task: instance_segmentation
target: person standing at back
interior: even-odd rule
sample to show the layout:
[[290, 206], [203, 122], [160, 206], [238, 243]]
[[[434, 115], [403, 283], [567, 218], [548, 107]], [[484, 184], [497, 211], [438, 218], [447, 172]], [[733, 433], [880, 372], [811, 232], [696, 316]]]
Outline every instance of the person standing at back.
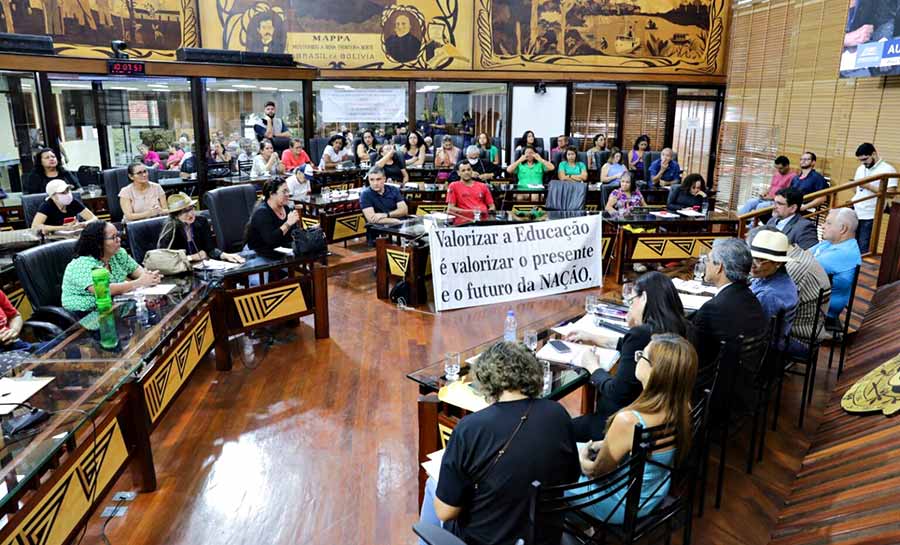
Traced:
[[[856, 231], [856, 239], [861, 253], [869, 252], [870, 240], [875, 214], [881, 212], [877, 207], [876, 193], [880, 188], [881, 182], [876, 180], [856, 187], [856, 191], [853, 199], [854, 203], [853, 207], [856, 212], [858, 220], [858, 227]], [[858, 180], [882, 174], [896, 173], [896, 169], [885, 161], [880, 158], [873, 144], [869, 143], [863, 143], [856, 149], [856, 156], [860, 163], [856, 171], [854, 179]], [[898, 187], [898, 177], [888, 179], [887, 187], [890, 189]]]

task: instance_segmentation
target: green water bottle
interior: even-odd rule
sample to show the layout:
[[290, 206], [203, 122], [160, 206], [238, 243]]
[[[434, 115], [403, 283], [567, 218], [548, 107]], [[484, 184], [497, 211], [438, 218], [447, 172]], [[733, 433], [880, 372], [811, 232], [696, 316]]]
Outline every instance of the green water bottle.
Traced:
[[91, 274], [97, 308], [98, 312], [102, 313], [112, 308], [112, 303], [109, 286], [109, 271], [105, 268], [94, 268]]

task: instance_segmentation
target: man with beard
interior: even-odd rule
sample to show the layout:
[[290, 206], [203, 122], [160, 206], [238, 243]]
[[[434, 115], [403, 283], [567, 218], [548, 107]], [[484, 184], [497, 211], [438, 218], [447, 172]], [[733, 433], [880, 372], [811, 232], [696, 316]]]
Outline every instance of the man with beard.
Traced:
[[415, 60], [418, 55], [421, 45], [420, 39], [410, 33], [411, 27], [411, 21], [410, 16], [404, 13], [400, 13], [395, 17], [394, 26], [394, 34], [387, 38], [385, 41], [387, 55], [398, 62], [405, 63]]
[[271, 12], [263, 12], [255, 15], [248, 24], [247, 29], [247, 37], [246, 50], [250, 51], [268, 53], [283, 53], [285, 50], [285, 41], [284, 24], [282, 18], [276, 14]]
[[275, 117], [276, 107], [275, 102], [269, 101], [265, 105], [264, 110], [264, 114], [257, 122], [254, 126], [254, 130], [259, 141], [266, 140], [270, 140], [277, 137], [289, 138], [291, 136], [290, 132], [286, 130], [285, 124], [281, 118]]

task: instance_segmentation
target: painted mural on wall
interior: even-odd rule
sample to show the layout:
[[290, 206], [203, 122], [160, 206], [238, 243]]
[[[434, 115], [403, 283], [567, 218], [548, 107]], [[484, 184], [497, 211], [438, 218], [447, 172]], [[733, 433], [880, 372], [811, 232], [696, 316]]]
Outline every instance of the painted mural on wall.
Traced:
[[204, 47], [292, 54], [301, 66], [337, 69], [346, 68], [369, 69], [471, 69], [472, 36], [472, 12], [461, 8], [459, 0], [425, 0], [396, 3], [391, 0], [343, 0], [337, 4], [315, 0], [279, 0], [263, 2], [255, 0], [200, 0], [211, 9], [201, 8]]
[[179, 47], [197, 47], [195, 7], [194, 0], [0, 0], [0, 31], [27, 34], [46, 34], [53, 37], [57, 54], [86, 57], [104, 57], [112, 55], [109, 45], [112, 40], [120, 39], [128, 43], [132, 58], [172, 59]]
[[720, 73], [724, 68], [724, 33], [727, 15], [725, 0], [476, 0], [475, 69], [532, 70], [553, 70], [638, 69], [643, 72], [694, 73]]

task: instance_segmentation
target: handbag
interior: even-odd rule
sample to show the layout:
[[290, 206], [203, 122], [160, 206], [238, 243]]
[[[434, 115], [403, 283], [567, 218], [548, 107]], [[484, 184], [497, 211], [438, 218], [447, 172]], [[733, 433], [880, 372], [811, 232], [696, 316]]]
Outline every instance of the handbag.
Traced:
[[171, 247], [174, 241], [175, 234], [173, 231], [168, 247], [164, 249], [156, 249], [146, 252], [143, 261], [143, 267], [148, 270], [155, 270], [164, 275], [174, 275], [184, 273], [192, 270], [190, 261], [185, 250], [172, 250]]
[[319, 227], [312, 227], [308, 229], [295, 228], [292, 232], [293, 241], [292, 246], [293, 252], [295, 256], [319, 254], [326, 251], [327, 245], [324, 231]]

